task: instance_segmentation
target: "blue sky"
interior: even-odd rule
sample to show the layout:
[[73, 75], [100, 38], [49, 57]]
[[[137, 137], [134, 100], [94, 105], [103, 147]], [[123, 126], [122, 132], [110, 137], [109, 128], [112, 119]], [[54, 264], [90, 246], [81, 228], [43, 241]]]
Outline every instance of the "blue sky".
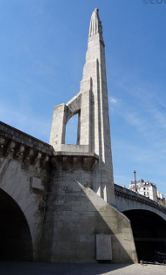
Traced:
[[111, 123], [112, 146], [115, 182], [122, 185], [128, 185], [133, 176], [133, 170], [137, 170], [137, 177], [154, 182], [162, 192], [166, 194], [166, 53], [166, 37], [165, 33], [166, 19], [166, 1], [158, 0], [69, 0], [0, 0], [0, 120], [26, 132], [40, 139], [48, 142], [53, 107], [59, 103], [66, 102], [79, 91], [79, 84], [81, 79], [87, 43], [87, 38], [90, 16], [95, 7], [99, 8], [104, 30], [104, 36], [106, 47], [107, 71]]

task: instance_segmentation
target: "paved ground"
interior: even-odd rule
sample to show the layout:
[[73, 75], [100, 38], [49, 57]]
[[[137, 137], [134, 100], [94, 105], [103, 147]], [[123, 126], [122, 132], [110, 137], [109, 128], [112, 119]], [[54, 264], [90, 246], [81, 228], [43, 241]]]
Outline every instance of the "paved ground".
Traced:
[[122, 265], [108, 264], [57, 264], [32, 263], [0, 263], [0, 275], [6, 275], [10, 274], [15, 275], [98, 275], [103, 274], [110, 275], [108, 274], [115, 275], [166, 275], [166, 266], [160, 265], [145, 265], [135, 264], [126, 266]]

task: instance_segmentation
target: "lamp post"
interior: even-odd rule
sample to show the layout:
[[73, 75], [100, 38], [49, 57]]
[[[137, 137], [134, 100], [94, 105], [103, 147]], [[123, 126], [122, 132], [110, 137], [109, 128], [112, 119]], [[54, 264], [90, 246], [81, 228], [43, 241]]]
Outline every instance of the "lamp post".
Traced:
[[134, 180], [135, 188], [135, 192], [137, 192], [137, 185], [136, 174], [136, 170], [133, 171], [134, 175]]

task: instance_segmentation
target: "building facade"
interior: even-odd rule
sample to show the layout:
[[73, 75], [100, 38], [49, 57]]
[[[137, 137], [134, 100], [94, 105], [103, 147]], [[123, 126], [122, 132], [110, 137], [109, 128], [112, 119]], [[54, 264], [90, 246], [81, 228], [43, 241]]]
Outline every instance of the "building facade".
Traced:
[[163, 194], [157, 190], [157, 188], [155, 184], [149, 181], [146, 181], [142, 179], [141, 180], [135, 181], [131, 181], [130, 186], [129, 184], [129, 189], [142, 195], [154, 201], [159, 203], [160, 204], [165, 206], [165, 198]]

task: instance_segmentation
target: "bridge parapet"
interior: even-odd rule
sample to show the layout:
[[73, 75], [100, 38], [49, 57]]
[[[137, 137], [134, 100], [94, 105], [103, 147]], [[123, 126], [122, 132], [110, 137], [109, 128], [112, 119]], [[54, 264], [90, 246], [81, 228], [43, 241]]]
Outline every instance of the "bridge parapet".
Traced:
[[97, 154], [91, 153], [86, 151], [86, 146], [76, 146], [72, 145], [62, 144], [60, 151], [55, 151], [52, 146], [19, 130], [4, 123], [0, 121], [0, 157], [8, 157], [22, 161], [25, 163], [33, 164], [38, 163], [39, 166], [44, 167], [47, 165], [45, 164], [55, 167], [60, 167], [60, 166], [64, 169], [72, 169], [76, 168], [81, 167], [86, 170], [91, 170], [98, 160]]
[[2, 122], [0, 122], [0, 156], [9, 156], [12, 158], [14, 158], [28, 162], [33, 163], [37, 161], [42, 165], [48, 162], [50, 158], [53, 154], [53, 147], [48, 144], [37, 139], [21, 131]]
[[120, 186], [116, 184], [114, 184], [115, 188], [115, 195], [116, 197], [120, 197], [131, 201], [136, 201], [142, 204], [144, 204], [161, 211], [166, 214], [166, 207], [165, 207], [154, 201], [144, 196], [130, 190], [124, 187]]
[[44, 153], [47, 153], [48, 155], [52, 155], [53, 151], [53, 150], [52, 146], [42, 141], [15, 128], [4, 123], [0, 121], [0, 137], [5, 137], [3, 138], [11, 139], [15, 141], [31, 147], [35, 148]]

